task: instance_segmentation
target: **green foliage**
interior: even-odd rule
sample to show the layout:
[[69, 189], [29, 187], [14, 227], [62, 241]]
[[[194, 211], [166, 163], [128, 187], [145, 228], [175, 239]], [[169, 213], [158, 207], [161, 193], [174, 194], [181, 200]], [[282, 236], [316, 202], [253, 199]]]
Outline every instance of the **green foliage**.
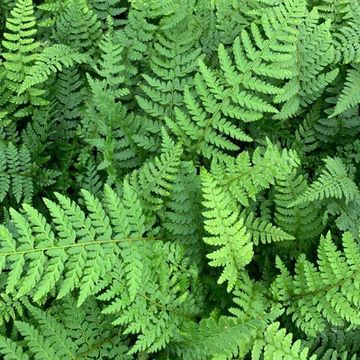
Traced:
[[233, 206], [229, 195], [225, 193], [208, 173], [204, 172], [202, 177], [203, 181], [204, 205], [208, 210], [203, 214], [206, 219], [204, 223], [205, 229], [211, 236], [202, 238], [206, 244], [214, 246], [220, 246], [219, 249], [207, 255], [210, 260], [209, 265], [216, 267], [225, 267], [218, 281], [220, 284], [228, 280], [227, 290], [230, 291], [233, 289], [239, 274], [244, 268], [252, 260], [253, 252], [249, 234], [247, 234], [243, 219], [234, 211], [232, 210]]
[[303, 256], [299, 258], [295, 266], [295, 275], [292, 277], [281, 261], [277, 258], [277, 265], [281, 272], [274, 282], [273, 287], [273, 295], [281, 301], [289, 302], [290, 306], [287, 309], [288, 314], [292, 314], [293, 321], [308, 335], [315, 336], [331, 325], [343, 328], [350, 325], [357, 326], [358, 322], [359, 304], [357, 292], [359, 277], [359, 253], [358, 244], [349, 233], [344, 233], [342, 240], [343, 252], [339, 251], [331, 238], [330, 234], [321, 238], [318, 249], [317, 268]]
[[358, 360], [360, 352], [359, 264], [360, 182], [360, 0], [1, 0], [0, 11], [0, 358], [7, 360], [74, 359], [133, 360], [250, 360], [290, 359], [303, 360]]

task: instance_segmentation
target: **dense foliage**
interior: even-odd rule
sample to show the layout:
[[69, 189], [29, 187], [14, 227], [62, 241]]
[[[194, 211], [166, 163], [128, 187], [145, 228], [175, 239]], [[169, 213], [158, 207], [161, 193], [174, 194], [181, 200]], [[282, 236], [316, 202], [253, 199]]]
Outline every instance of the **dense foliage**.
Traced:
[[0, 0], [0, 104], [0, 357], [6, 360], [103, 359], [190, 359], [276, 359], [313, 360], [360, 359], [360, 105], [360, 0]]

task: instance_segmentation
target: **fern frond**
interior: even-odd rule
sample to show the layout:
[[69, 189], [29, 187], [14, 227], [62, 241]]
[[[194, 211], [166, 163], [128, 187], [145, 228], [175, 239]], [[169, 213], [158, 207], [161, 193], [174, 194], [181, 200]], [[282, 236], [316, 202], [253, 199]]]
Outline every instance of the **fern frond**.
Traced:
[[264, 152], [259, 146], [251, 156], [246, 150], [235, 158], [230, 158], [223, 163], [213, 161], [211, 171], [214, 177], [220, 186], [230, 193], [232, 197], [238, 201], [243, 206], [248, 207], [250, 199], [254, 200], [259, 193], [271, 185], [275, 183], [275, 179], [291, 172], [294, 168], [298, 166], [299, 159], [296, 153], [291, 150], [289, 151], [285, 150], [281, 151], [267, 139], [267, 146]]
[[123, 21], [119, 20], [120, 15], [124, 13], [127, 9], [121, 0], [90, 0], [89, 3], [89, 7], [94, 10], [97, 16], [103, 23], [105, 28], [108, 16], [111, 16], [114, 22], [114, 25], [120, 25]]
[[3, 201], [7, 195], [13, 196], [18, 204], [22, 201], [31, 202], [34, 191], [34, 184], [32, 176], [33, 166], [30, 153], [24, 145], [19, 149], [10, 142], [7, 146], [2, 143], [0, 145], [0, 181], [1, 185], [0, 190], [0, 201]]
[[338, 115], [346, 111], [352, 107], [354, 107], [360, 103], [360, 89], [359, 85], [360, 79], [360, 67], [355, 66], [354, 68], [348, 70], [346, 80], [341, 94], [340, 95], [333, 113], [331, 117]]
[[238, 142], [247, 142], [252, 141], [251, 137], [245, 133], [245, 123], [254, 122], [278, 112], [276, 105], [283, 100], [275, 101], [274, 95], [284, 92], [281, 87], [273, 84], [292, 78], [294, 74], [288, 64], [295, 50], [296, 33], [293, 29], [305, 14], [305, 2], [291, 0], [262, 15], [260, 25], [253, 23], [249, 31], [244, 29], [234, 43], [231, 57], [223, 45], [219, 46], [218, 55], [220, 67], [219, 71], [212, 70], [200, 59], [199, 64], [199, 71], [194, 81], [197, 96], [189, 88], [185, 89], [184, 97], [187, 113], [177, 108], [175, 120], [166, 118], [167, 124], [174, 134], [183, 142], [190, 152], [195, 152], [202, 155], [206, 158], [224, 158], [224, 152], [239, 150]]
[[275, 115], [275, 118], [284, 120], [295, 114], [299, 109], [299, 107], [305, 107], [314, 102], [321, 96], [325, 89], [336, 77], [338, 73], [338, 69], [328, 70], [329, 65], [333, 63], [334, 59], [334, 47], [332, 43], [332, 38], [330, 30], [331, 22], [329, 21], [318, 25], [319, 17], [317, 10], [313, 10], [309, 14], [304, 23], [299, 26], [299, 36], [296, 62], [294, 64], [294, 71], [298, 74], [286, 84], [284, 93], [277, 95], [277, 100], [287, 101], [280, 113]]
[[[107, 198], [107, 207], [116, 206], [121, 210], [123, 218], [128, 221], [128, 227], [131, 233], [119, 234], [110, 226], [110, 219], [99, 201], [87, 191], [83, 191], [85, 205], [89, 214], [85, 214], [78, 205], [60, 194], [56, 194], [59, 205], [49, 200], [44, 200], [54, 223], [54, 232], [43, 216], [29, 205], [23, 205], [23, 210], [26, 217], [15, 210], [11, 210], [11, 219], [17, 233], [12, 234], [5, 226], [1, 227], [2, 246], [0, 253], [2, 269], [9, 270], [6, 282], [6, 292], [14, 295], [18, 298], [28, 294], [37, 301], [43, 298], [51, 291], [56, 290], [58, 298], [62, 298], [75, 288], [79, 289], [78, 304], [82, 304], [87, 297], [93, 293], [98, 282], [111, 268], [117, 258], [123, 256], [124, 262], [133, 266], [131, 262], [135, 257], [126, 245], [121, 249], [121, 244], [126, 242], [139, 241], [144, 235], [144, 221], [139, 202], [136, 199], [136, 194], [125, 183], [124, 192], [124, 203], [114, 194]], [[111, 216], [121, 216], [112, 211]], [[133, 287], [135, 279], [130, 278]]]
[[186, 86], [191, 86], [193, 79], [193, 74], [197, 67], [197, 59], [199, 58], [200, 52], [195, 43], [196, 38], [191, 30], [180, 27], [171, 32], [167, 32], [157, 36], [153, 53], [150, 59], [150, 67], [153, 74], [142, 74], [145, 81], [141, 86], [145, 96], [136, 96], [139, 106], [152, 117], [158, 119], [167, 116], [172, 119], [175, 107], [181, 107], [183, 103], [183, 91]]
[[209, 265], [216, 267], [224, 267], [218, 282], [220, 284], [228, 281], [227, 289], [229, 292], [233, 289], [238, 278], [241, 272], [252, 259], [253, 255], [252, 243], [250, 241], [250, 237], [244, 224], [244, 221], [233, 208], [229, 195], [223, 190], [218, 185], [211, 175], [204, 170], [202, 174], [202, 178], [204, 202], [203, 203], [207, 210], [203, 214], [205, 218], [205, 230], [211, 235], [203, 238], [205, 244], [221, 247], [206, 256], [210, 259]]
[[96, 49], [96, 45], [101, 33], [101, 25], [95, 13], [87, 4], [85, 0], [75, 1], [71, 0], [71, 1], [66, 2], [64, 8], [56, 19], [54, 26], [54, 38], [57, 43], [69, 46], [80, 51], [91, 53]]
[[319, 204], [313, 203], [309, 204], [305, 203], [300, 203], [295, 206], [289, 206], [308, 190], [308, 185], [306, 179], [301, 175], [297, 175], [295, 170], [288, 174], [284, 174], [278, 177], [276, 182], [274, 198], [275, 202], [275, 215], [274, 219], [277, 226], [294, 236], [296, 240], [303, 244], [308, 241], [313, 239], [319, 236], [323, 228]]
[[[189, 278], [187, 274], [182, 272], [181, 268], [187, 265], [183, 258], [183, 251], [180, 246], [155, 242], [148, 247], [148, 243], [144, 243], [147, 256], [143, 256], [142, 263], [143, 268], [141, 285], [146, 283], [146, 287], [142, 287], [137, 293], [136, 297], [131, 296], [129, 287], [126, 283], [124, 272], [121, 265], [117, 267], [110, 273], [111, 277], [110, 286], [97, 298], [107, 303], [102, 313], [116, 316], [113, 325], [122, 325], [125, 329], [123, 333], [136, 335], [135, 342], [129, 353], [134, 354], [138, 352], [145, 351], [152, 353], [164, 348], [172, 339], [176, 339], [180, 334], [180, 330], [198, 311], [189, 288], [193, 280]], [[181, 256], [173, 257], [174, 252]]]
[[330, 198], [343, 199], [347, 203], [352, 200], [358, 195], [359, 191], [355, 183], [349, 178], [346, 167], [340, 158], [328, 158], [324, 160], [325, 164], [325, 167], [317, 180], [296, 200], [289, 206], [294, 206], [305, 203]]
[[142, 167], [137, 170], [135, 170], [127, 177], [130, 184], [137, 190], [141, 197], [142, 206], [147, 213], [152, 214], [160, 209], [163, 205], [165, 198], [169, 196], [174, 182], [179, 171], [180, 161], [183, 151], [180, 145], [172, 143], [172, 147], [163, 152], [158, 156], [146, 162]]
[[296, 340], [293, 344], [292, 334], [287, 334], [285, 329], [280, 329], [280, 324], [276, 322], [269, 325], [266, 330], [263, 339], [255, 341], [252, 353], [252, 360], [260, 360], [261, 358], [268, 359], [291, 360], [289, 359], [300, 360], [316, 360], [317, 356], [308, 356], [309, 348], [302, 348], [300, 340]]
[[29, 358], [26, 353], [24, 353], [22, 348], [21, 347], [17, 345], [17, 343], [3, 336], [0, 336], [0, 353], [4, 356], [4, 360], [29, 360]]
[[187, 323], [184, 333], [183, 338], [179, 343], [177, 351], [183, 358], [193, 360], [213, 358], [226, 360], [238, 357], [243, 358], [250, 349], [251, 343], [256, 336], [257, 331], [261, 324], [261, 321], [251, 320], [243, 322], [236, 319], [237, 318], [221, 316], [218, 320], [213, 314], [209, 317], [201, 320], [199, 324], [191, 323]]
[[68, 46], [60, 44], [57, 44], [47, 47], [40, 53], [37, 56], [33, 66], [28, 69], [27, 74], [18, 91], [19, 95], [33, 87], [46, 81], [51, 75], [62, 71], [64, 67], [71, 67], [77, 64], [89, 62], [87, 56], [77, 52]]
[[264, 221], [260, 218], [256, 218], [252, 212], [246, 213], [245, 209], [240, 215], [240, 217], [245, 219], [245, 225], [248, 232], [250, 236], [251, 241], [257, 246], [262, 243], [263, 244], [276, 242], [290, 240], [294, 240], [295, 237], [287, 233], [282, 229], [268, 222]]
[[166, 210], [164, 214], [163, 226], [168, 232], [170, 237], [186, 246], [186, 252], [193, 258], [194, 256], [198, 263], [202, 255], [201, 251], [202, 246], [203, 220], [201, 215], [202, 211], [201, 183], [200, 177], [196, 173], [195, 166], [190, 162], [182, 162], [180, 170], [173, 185], [168, 201], [166, 201]]
[[40, 43], [34, 40], [37, 33], [33, 2], [32, 0], [18, 0], [11, 12], [11, 17], [7, 18], [6, 28], [9, 32], [4, 32], [4, 39], [1, 43], [5, 49], [3, 56], [5, 60], [4, 65], [6, 72], [7, 86], [13, 95], [9, 99], [13, 106], [10, 108], [10, 112], [17, 118], [25, 117], [31, 113], [31, 105], [37, 106], [47, 104], [42, 96], [44, 91], [38, 88], [31, 88], [25, 93], [18, 96], [14, 95], [18, 92], [19, 87], [26, 77], [31, 66], [34, 62], [36, 55], [39, 51]]
[[295, 268], [295, 275], [291, 276], [281, 260], [277, 258], [277, 265], [281, 273], [274, 282], [272, 291], [275, 298], [282, 302], [288, 302], [287, 313], [292, 315], [292, 319], [298, 327], [308, 335], [313, 337], [321, 333], [330, 326], [341, 328], [350, 325], [359, 326], [360, 322], [359, 311], [360, 300], [358, 294], [360, 265], [359, 261], [360, 255], [357, 242], [353, 238], [350, 233], [345, 233], [342, 239], [343, 251], [338, 250], [329, 233], [326, 237], [321, 237], [318, 252], [317, 268], [302, 255], [297, 261]]

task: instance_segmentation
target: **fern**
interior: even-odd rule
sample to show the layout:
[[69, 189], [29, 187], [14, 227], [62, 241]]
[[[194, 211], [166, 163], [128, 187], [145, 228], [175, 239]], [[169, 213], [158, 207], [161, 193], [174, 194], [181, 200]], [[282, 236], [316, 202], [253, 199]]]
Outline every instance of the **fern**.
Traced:
[[270, 243], [274, 242], [290, 240], [294, 240], [294, 237], [286, 232], [280, 228], [275, 226], [272, 224], [265, 221], [261, 220], [261, 218], [255, 218], [253, 213], [251, 211], [247, 216], [245, 211], [243, 211], [240, 216], [245, 219], [245, 225], [247, 230], [250, 235], [251, 240], [255, 245]]
[[279, 149], [268, 141], [265, 152], [258, 147], [251, 156], [248, 152], [242, 152], [238, 157], [227, 160], [224, 164], [214, 162], [212, 166], [212, 171], [220, 186], [229, 191], [231, 195], [242, 205], [248, 207], [251, 199], [254, 200], [259, 193], [273, 184], [278, 177], [290, 173], [292, 169], [298, 165], [298, 158], [296, 153], [292, 151], [288, 152], [286, 151], [280, 152]]
[[290, 274], [281, 261], [277, 258], [277, 266], [282, 272], [273, 283], [273, 294], [281, 301], [290, 301], [287, 312], [292, 315], [292, 319], [300, 329], [310, 336], [315, 336], [323, 331], [330, 325], [341, 328], [350, 325], [357, 326], [359, 319], [357, 288], [358, 288], [358, 260], [359, 256], [357, 243], [349, 233], [345, 233], [342, 237], [343, 251], [339, 251], [331, 238], [330, 234], [321, 238], [318, 250], [318, 267], [316, 267], [303, 256], [299, 258], [296, 264], [294, 278]]
[[[59, 205], [49, 200], [44, 201], [50, 212], [55, 226], [55, 233], [42, 215], [29, 205], [22, 205], [26, 217], [15, 210], [10, 211], [13, 225], [17, 232], [13, 235], [6, 227], [2, 226], [2, 247], [1, 251], [2, 267], [9, 270], [6, 288], [6, 293], [13, 294], [18, 298], [30, 293], [36, 302], [43, 298], [51, 291], [56, 290], [58, 298], [62, 298], [75, 288], [79, 289], [78, 303], [82, 304], [87, 297], [93, 293], [96, 285], [99, 281], [111, 268], [120, 251], [119, 243], [142, 239], [145, 230], [143, 225], [137, 221], [131, 220], [134, 215], [141, 216], [141, 209], [134, 208], [140, 206], [138, 202], [122, 204], [121, 200], [113, 193], [106, 206], [114, 206], [118, 203], [119, 211], [123, 209], [124, 222], [128, 217], [129, 224], [127, 229], [112, 228], [110, 221], [117, 221], [118, 212], [111, 211], [110, 218], [105, 212], [100, 202], [88, 192], [83, 191], [84, 199], [89, 215], [85, 214], [78, 205], [62, 195], [57, 194]], [[129, 186], [125, 184], [124, 196], [136, 197]], [[131, 252], [124, 251], [123, 256], [134, 256]], [[133, 207], [128, 209], [129, 204]]]
[[10, 103], [8, 111], [15, 117], [23, 117], [31, 113], [29, 105], [45, 105], [46, 103], [42, 97], [43, 90], [35, 88], [31, 88], [25, 93], [19, 96], [14, 96], [17, 92], [19, 87], [25, 79], [29, 71], [29, 67], [35, 60], [34, 56], [39, 52], [40, 44], [34, 38], [37, 32], [36, 27], [36, 19], [34, 15], [34, 10], [32, 0], [18, 0], [15, 6], [11, 12], [11, 17], [7, 18], [6, 26], [7, 32], [4, 33], [4, 39], [1, 43], [5, 49], [3, 56], [5, 59], [4, 65], [6, 72], [7, 85], [13, 96], [9, 97]]
[[333, 198], [342, 199], [347, 203], [355, 198], [358, 194], [358, 190], [355, 184], [348, 176], [347, 171], [342, 161], [338, 158], [333, 159], [329, 158], [324, 160], [325, 162], [325, 167], [320, 176], [296, 201], [291, 204], [296, 205], [317, 200], [322, 200], [325, 198]]
[[169, 195], [176, 177], [180, 169], [179, 168], [180, 161], [183, 151], [179, 145], [176, 145], [165, 136], [162, 144], [166, 146], [161, 154], [153, 159], [147, 162], [140, 168], [136, 170], [128, 176], [129, 182], [141, 195], [141, 200], [144, 209], [148, 214], [152, 214], [162, 208], [164, 201]]
[[[68, 298], [64, 306], [64, 317], [68, 320], [64, 326], [61, 320], [37, 308], [30, 304], [27, 304], [27, 308], [32, 317], [27, 321], [18, 321], [14, 324], [24, 340], [16, 342], [8, 338], [0, 336], [0, 353], [7, 359], [21, 360], [32, 359], [74, 359], [101, 356], [108, 344], [106, 340], [111, 343], [113, 339], [119, 339], [119, 335], [115, 331], [111, 333], [112, 339], [103, 338], [105, 334], [99, 334], [97, 327], [102, 325], [98, 319], [95, 319], [90, 311], [95, 311], [94, 302], [90, 301], [85, 304], [86, 311], [74, 311], [73, 304], [73, 298]], [[130, 359], [126, 354], [127, 348], [113, 344], [113, 353], [109, 352], [108, 359], [115, 359], [119, 356], [125, 359]], [[91, 321], [98, 322], [92, 325]], [[82, 327], [87, 324], [86, 328]]]
[[266, 359], [355, 360], [360, 353], [359, 265], [360, 177], [359, 48], [360, 0], [1, 0], [0, 5], [0, 239], [0, 358], [29, 360], [46, 359], [127, 359], [150, 360]]
[[7, 146], [1, 142], [0, 147], [0, 201], [2, 202], [6, 196], [10, 195], [19, 203], [22, 201], [31, 202], [34, 190], [34, 185], [32, 176], [33, 174], [33, 166], [29, 150], [24, 146], [19, 149], [17, 148], [10, 142]]
[[[244, 142], [253, 141], [245, 132], [241, 122], [245, 123], [261, 120], [265, 115], [269, 116], [278, 112], [274, 95], [282, 93], [282, 89], [272, 84], [275, 80], [291, 79], [294, 75], [288, 65], [288, 59], [295, 50], [293, 46], [296, 36], [291, 27], [296, 25], [304, 14], [305, 9], [304, 2], [287, 1], [285, 5], [275, 7], [273, 11], [262, 16], [262, 28], [254, 23], [250, 31], [244, 29], [233, 45], [233, 60], [223, 45], [219, 46], [218, 54], [221, 71], [219, 75], [213, 71], [200, 59], [199, 66], [199, 73], [194, 79], [197, 96], [189, 89], [185, 88], [184, 99], [188, 114], [178, 108], [176, 112], [176, 121], [167, 118], [167, 124], [175, 134], [186, 146], [190, 152], [196, 152], [207, 158], [218, 157], [223, 158], [225, 151], [235, 151], [239, 149], [236, 141]], [[272, 102], [267, 100], [268, 96], [272, 97]]]
[[253, 256], [253, 251], [251, 242], [242, 218], [239, 219], [239, 215], [233, 208], [229, 195], [219, 188], [216, 182], [210, 175], [204, 171], [202, 175], [203, 185], [204, 205], [208, 210], [203, 213], [205, 217], [205, 228], [210, 236], [204, 237], [204, 242], [209, 245], [221, 247], [206, 256], [210, 259], [209, 265], [216, 267], [224, 267], [220, 277], [218, 283], [228, 282], [227, 290], [232, 291], [239, 275], [244, 268], [251, 260]]
[[61, 11], [54, 24], [54, 37], [57, 42], [72, 47], [81, 51], [89, 51], [91, 47], [100, 39], [100, 30], [101, 26], [93, 10], [90, 9], [84, 0], [77, 1], [71, 0], [65, 3], [65, 8]]
[[338, 69], [324, 71], [334, 61], [334, 49], [330, 29], [331, 23], [328, 21], [318, 26], [319, 16], [317, 12], [313, 10], [309, 15], [305, 22], [300, 28], [300, 38], [298, 43], [297, 56], [298, 61], [294, 65], [297, 76], [292, 78], [285, 86], [284, 93], [277, 96], [277, 100], [287, 101], [280, 113], [274, 116], [279, 119], [285, 119], [294, 114], [298, 111], [300, 106], [303, 107], [311, 104], [319, 98], [326, 87], [330, 83], [335, 79], [338, 73]]
[[140, 289], [135, 298], [131, 296], [129, 288], [119, 267], [111, 273], [112, 281], [109, 289], [99, 296], [100, 300], [109, 303], [102, 311], [106, 314], [113, 314], [117, 317], [112, 324], [125, 326], [124, 334], [138, 334], [136, 341], [130, 352], [131, 354], [146, 350], [151, 353], [163, 348], [172, 340], [177, 338], [180, 334], [180, 330], [184, 324], [190, 321], [197, 312], [193, 297], [190, 293], [189, 288], [194, 280], [178, 272], [187, 262], [181, 263], [181, 256], [174, 258], [168, 257], [172, 251], [181, 252], [180, 246], [172, 250], [172, 245], [156, 243], [150, 248], [144, 245], [148, 250], [148, 257], [143, 257], [143, 265], [142, 282], [147, 284], [146, 289]]
[[259, 360], [261, 357], [262, 350], [264, 350], [263, 358], [291, 359], [298, 359], [303, 360], [307, 359], [314, 360], [318, 357], [314, 356], [308, 357], [308, 348], [301, 349], [301, 343], [299, 339], [292, 345], [292, 338], [291, 334], [286, 334], [286, 331], [283, 329], [279, 329], [279, 323], [274, 323], [269, 325], [264, 335], [264, 339], [255, 341], [253, 350], [252, 351], [252, 360]]
[[62, 71], [63, 67], [71, 67], [78, 63], [85, 63], [87, 60], [86, 56], [73, 51], [70, 47], [62, 45], [53, 45], [44, 49], [38, 56], [33, 66], [29, 70], [19, 89], [19, 93], [21, 94], [33, 87], [46, 81], [50, 75], [58, 71]]
[[358, 84], [360, 77], [360, 72], [359, 68], [355, 67], [354, 69], [348, 69], [347, 76], [343, 91], [340, 95], [337, 103], [333, 113], [331, 116], [335, 116], [340, 114], [344, 112], [350, 108], [355, 106], [360, 103], [359, 90]]
[[290, 175], [285, 174], [277, 179], [274, 196], [275, 204], [275, 222], [279, 227], [295, 237], [300, 242], [311, 240], [319, 236], [323, 228], [320, 213], [319, 205], [315, 204], [299, 204], [292, 206], [293, 202], [308, 191], [308, 185], [306, 179], [301, 175], [298, 176], [294, 170]]

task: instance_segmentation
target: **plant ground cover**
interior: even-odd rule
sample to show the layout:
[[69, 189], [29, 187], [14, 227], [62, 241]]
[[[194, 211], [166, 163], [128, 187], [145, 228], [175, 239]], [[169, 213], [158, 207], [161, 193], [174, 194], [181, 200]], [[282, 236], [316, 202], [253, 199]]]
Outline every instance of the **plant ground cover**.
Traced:
[[219, 360], [234, 359], [271, 360], [354, 360], [360, 358], [360, 136], [360, 0], [0, 0], [0, 358], [7, 360], [102, 359]]

